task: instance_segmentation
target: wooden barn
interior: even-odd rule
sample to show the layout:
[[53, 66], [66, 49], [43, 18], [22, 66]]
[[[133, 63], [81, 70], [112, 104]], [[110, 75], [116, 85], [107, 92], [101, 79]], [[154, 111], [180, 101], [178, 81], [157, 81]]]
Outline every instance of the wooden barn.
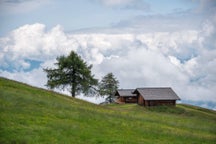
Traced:
[[139, 105], [148, 106], [168, 105], [176, 105], [176, 100], [180, 100], [180, 99], [177, 95], [172, 89], [173, 88], [138, 88], [132, 93], [137, 95], [137, 102]]
[[115, 94], [116, 97], [117, 95], [117, 98], [116, 103], [122, 104], [120, 103], [137, 103], [137, 96], [138, 95], [134, 94], [133, 95], [134, 89], [118, 89]]

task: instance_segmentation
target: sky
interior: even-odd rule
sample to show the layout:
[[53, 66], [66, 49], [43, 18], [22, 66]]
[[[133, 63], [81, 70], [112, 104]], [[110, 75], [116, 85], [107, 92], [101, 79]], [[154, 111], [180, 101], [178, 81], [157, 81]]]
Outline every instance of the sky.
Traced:
[[[47, 81], [46, 75], [43, 71], [43, 68], [53, 68], [56, 61], [56, 57], [63, 55], [67, 56], [72, 50], [76, 52], [89, 64], [93, 65], [92, 72], [98, 80], [111, 71], [120, 82], [119, 88], [158, 87], [172, 87], [180, 98], [182, 103], [192, 104], [216, 110], [216, 25], [216, 0], [105, 0], [14, 0], [0, 0], [0, 76], [19, 81], [35, 86], [44, 88]], [[98, 103], [103, 101], [103, 98], [91, 98], [80, 95], [79, 98]], [[63, 93], [69, 94], [66, 89]]]

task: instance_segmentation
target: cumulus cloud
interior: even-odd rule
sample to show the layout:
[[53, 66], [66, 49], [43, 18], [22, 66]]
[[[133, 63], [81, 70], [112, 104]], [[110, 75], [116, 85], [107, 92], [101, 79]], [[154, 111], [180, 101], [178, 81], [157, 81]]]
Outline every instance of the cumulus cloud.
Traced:
[[36, 24], [30, 25], [25, 25], [13, 31], [6, 37], [0, 38], [1, 56], [0, 61], [3, 63], [2, 68], [9, 67], [9, 66], [18, 70], [24, 70], [28, 68], [30, 64], [26, 61], [28, 60], [43, 61], [55, 58], [61, 54], [64, 55], [68, 53], [72, 50], [75, 50], [76, 47], [70, 47], [73, 45], [74, 41], [75, 40], [71, 39], [64, 33], [62, 28], [58, 25], [50, 30], [51, 31], [46, 31], [45, 26], [45, 25], [37, 23]]
[[1, 76], [11, 79], [25, 83], [35, 86], [43, 88], [47, 88], [45, 87], [46, 81], [46, 75], [44, 73], [42, 68], [40, 67], [41, 68], [34, 69], [30, 71], [26, 72], [22, 71], [11, 72], [4, 70], [0, 70], [0, 76]]
[[[113, 72], [119, 80], [121, 88], [133, 88], [147, 86], [171, 86], [183, 100], [204, 101], [211, 101], [216, 102], [215, 92], [216, 81], [215, 77], [216, 73], [214, 67], [216, 67], [216, 48], [214, 38], [216, 33], [215, 26], [215, 19], [212, 18], [205, 21], [202, 26], [202, 30], [191, 30], [168, 32], [155, 32], [127, 34], [99, 34], [93, 33], [81, 34], [65, 33], [62, 27], [58, 25], [48, 31], [45, 25], [37, 23], [30, 25], [25, 25], [12, 31], [8, 36], [0, 38], [0, 50], [1, 48], [0, 58], [1, 66], [0, 75], [10, 78], [28, 83], [37, 86], [43, 87], [46, 83], [46, 75], [41, 68], [52, 67], [56, 57], [62, 55], [68, 55], [71, 50], [76, 51], [84, 60], [93, 65], [93, 72], [99, 79], [109, 72]], [[38, 67], [24, 71], [32, 65], [31, 60], [40, 61], [40, 65]], [[8, 65], [12, 67], [14, 71], [7, 71], [6, 68]]]

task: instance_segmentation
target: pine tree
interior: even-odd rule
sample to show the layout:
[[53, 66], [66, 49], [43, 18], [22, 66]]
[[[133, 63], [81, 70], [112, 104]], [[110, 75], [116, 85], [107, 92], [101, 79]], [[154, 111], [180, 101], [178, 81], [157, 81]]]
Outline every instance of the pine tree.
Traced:
[[99, 85], [99, 91], [100, 95], [104, 96], [104, 95], [108, 96], [107, 99], [111, 104], [113, 98], [114, 98], [115, 91], [119, 88], [118, 87], [119, 82], [118, 81], [113, 74], [114, 73], [109, 73], [103, 77]]
[[54, 64], [58, 67], [55, 69], [50, 69], [48, 68], [43, 70], [47, 73], [48, 82], [47, 80], [47, 86], [52, 89], [55, 88], [60, 88], [64, 89], [64, 88], [69, 86], [70, 88], [70, 92], [73, 98], [74, 97], [81, 92], [82, 92], [86, 95], [90, 92], [92, 87], [98, 84], [98, 80], [93, 77], [95, 76], [91, 74], [91, 71], [92, 65], [87, 66], [87, 63], [82, 60], [80, 56], [78, 56], [73, 50], [68, 57], [63, 56], [57, 57], [57, 63]]

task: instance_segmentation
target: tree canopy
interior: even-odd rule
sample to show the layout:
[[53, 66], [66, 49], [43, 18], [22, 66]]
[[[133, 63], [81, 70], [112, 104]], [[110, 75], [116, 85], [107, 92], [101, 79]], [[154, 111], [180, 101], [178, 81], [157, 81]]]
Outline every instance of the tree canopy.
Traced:
[[82, 60], [82, 58], [73, 51], [72, 51], [69, 56], [63, 56], [57, 57], [57, 63], [55, 63], [56, 67], [58, 67], [53, 69], [49, 68], [44, 69], [44, 70], [47, 74], [48, 81], [47, 82], [47, 86], [52, 89], [55, 88], [61, 88], [63, 89], [69, 86], [70, 88], [70, 92], [73, 98], [74, 97], [81, 92], [85, 93], [83, 94], [88, 94], [91, 90], [93, 86], [97, 85], [98, 81], [98, 80], [93, 77], [95, 76], [91, 74], [91, 71], [92, 65], [87, 65], [87, 63]]
[[106, 95], [108, 96], [107, 99], [111, 104], [112, 100], [114, 97], [115, 92], [118, 88], [119, 81], [115, 77], [113, 74], [114, 73], [109, 73], [103, 77], [99, 85], [99, 92], [101, 96]]

